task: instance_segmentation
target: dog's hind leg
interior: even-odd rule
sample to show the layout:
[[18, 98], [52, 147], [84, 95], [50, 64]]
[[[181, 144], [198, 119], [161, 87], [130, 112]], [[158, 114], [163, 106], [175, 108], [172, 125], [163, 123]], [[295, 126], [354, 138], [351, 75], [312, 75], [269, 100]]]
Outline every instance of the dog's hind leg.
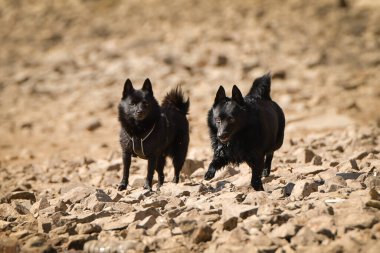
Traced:
[[173, 154], [172, 154], [174, 170], [174, 175], [173, 182], [178, 184], [180, 176], [180, 171], [181, 171], [186, 158], [187, 153], [188, 149], [189, 138], [188, 136], [184, 136], [184, 138], [180, 138], [175, 142], [178, 144], [173, 147]]
[[259, 155], [257, 154], [252, 160], [248, 161], [247, 162], [250, 167], [252, 171], [251, 186], [257, 191], [264, 191], [263, 185], [262, 184], [261, 177], [263, 172], [264, 164], [264, 155]]
[[163, 185], [165, 176], [164, 177], [164, 172], [163, 172], [166, 161], [165, 156], [160, 156], [157, 161], [156, 168], [155, 168], [158, 174], [158, 183], [157, 188], [159, 188]]
[[268, 177], [270, 175], [271, 169], [271, 165], [273, 157], [273, 152], [272, 152], [265, 154], [265, 162], [263, 171], [262, 176], [264, 177]]

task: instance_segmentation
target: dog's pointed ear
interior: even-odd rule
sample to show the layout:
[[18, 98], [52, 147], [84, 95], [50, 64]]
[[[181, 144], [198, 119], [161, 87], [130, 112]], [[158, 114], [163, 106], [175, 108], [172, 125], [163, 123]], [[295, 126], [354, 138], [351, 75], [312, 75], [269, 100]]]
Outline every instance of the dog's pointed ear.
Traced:
[[149, 78], [147, 78], [144, 82], [142, 89], [142, 90], [146, 91], [151, 94], [153, 94], [152, 86], [151, 82]]
[[127, 97], [129, 95], [134, 92], [134, 89], [131, 81], [129, 80], [131, 79], [127, 79], [125, 82], [123, 90], [122, 97], [123, 99]]
[[215, 105], [221, 101], [222, 100], [226, 98], [226, 95], [225, 90], [223, 86], [220, 86], [217, 92], [215, 97], [214, 104]]
[[237, 86], [235, 84], [232, 89], [232, 100], [233, 100], [239, 104], [244, 104], [244, 99], [241, 92]]

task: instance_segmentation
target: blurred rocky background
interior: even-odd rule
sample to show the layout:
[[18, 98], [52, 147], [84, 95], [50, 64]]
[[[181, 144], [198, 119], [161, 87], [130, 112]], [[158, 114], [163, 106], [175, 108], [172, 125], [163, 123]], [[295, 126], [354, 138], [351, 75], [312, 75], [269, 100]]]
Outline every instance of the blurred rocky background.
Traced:
[[[370, 252], [379, 247], [379, 196], [380, 56], [380, 2], [368, 0], [275, 1], [253, 0], [220, 1], [96, 0], [40, 1], [0, 0], [0, 244], [10, 242], [26, 251], [82, 250], [86, 242], [97, 239], [102, 242], [123, 241], [126, 248], [170, 252], [243, 250], [251, 246], [250, 252], [318, 252]], [[117, 107], [125, 79], [130, 77], [136, 88], [148, 77], [152, 80], [156, 97], [159, 101], [172, 88], [180, 84], [191, 100], [190, 114], [191, 136], [190, 148], [181, 183], [176, 187], [169, 182], [160, 193], [146, 194], [141, 188], [146, 169], [144, 160], [133, 160], [130, 191], [117, 193], [114, 189], [121, 176], [121, 163], [118, 139]], [[211, 183], [201, 181], [210, 160], [211, 153], [206, 122], [206, 115], [219, 85], [224, 85], [229, 93], [235, 83], [246, 93], [255, 78], [269, 71], [273, 74], [272, 96], [284, 109], [287, 120], [285, 144], [275, 155], [272, 177], [265, 180], [266, 193], [255, 193], [248, 187], [250, 176], [247, 166], [223, 169]], [[99, 245], [94, 243], [85, 249], [94, 252]], [[168, 163], [166, 171], [171, 179], [173, 167]]]

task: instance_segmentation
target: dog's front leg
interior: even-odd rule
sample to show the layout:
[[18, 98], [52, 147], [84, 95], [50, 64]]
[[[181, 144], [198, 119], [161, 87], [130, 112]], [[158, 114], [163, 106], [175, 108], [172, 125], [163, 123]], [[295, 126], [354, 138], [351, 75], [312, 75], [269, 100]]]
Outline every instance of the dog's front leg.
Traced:
[[251, 182], [251, 186], [257, 191], [264, 191], [261, 178], [263, 172], [264, 166], [264, 155], [262, 154], [257, 154], [249, 161], [247, 161], [247, 163], [250, 167], [252, 172]]
[[147, 175], [144, 187], [144, 189], [149, 189], [147, 190], [152, 191], [152, 185], [153, 177], [155, 169], [156, 164], [157, 162], [157, 158], [155, 156], [148, 158], [148, 166]]
[[126, 189], [128, 185], [129, 177], [129, 173], [131, 162], [131, 154], [127, 153], [128, 152], [123, 151], [123, 176], [121, 181], [118, 187], [118, 190], [121, 191]]
[[214, 156], [214, 157], [208, 168], [208, 169], [204, 177], [205, 180], [211, 180], [215, 175], [217, 170], [221, 169], [223, 167], [228, 164], [227, 158], [221, 157]]

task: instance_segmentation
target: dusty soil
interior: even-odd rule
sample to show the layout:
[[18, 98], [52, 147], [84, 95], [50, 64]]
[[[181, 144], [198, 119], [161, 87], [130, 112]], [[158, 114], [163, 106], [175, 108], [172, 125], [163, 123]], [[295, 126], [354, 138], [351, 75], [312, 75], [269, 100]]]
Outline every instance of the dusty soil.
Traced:
[[[379, 176], [380, 128], [380, 3], [368, 0], [346, 1], [251, 1], [104, 1], [4, 1], [0, 2], [0, 199], [0, 246], [17, 246], [26, 252], [80, 251], [95, 252], [99, 245], [122, 246], [133, 251], [188, 252], [233, 252], [373, 252], [380, 247]], [[147, 76], [152, 80], [155, 95], [159, 101], [172, 88], [180, 84], [191, 100], [189, 119], [191, 128], [190, 149], [180, 185], [167, 184], [158, 192], [148, 193], [141, 188], [147, 163], [138, 159], [133, 161], [130, 189], [122, 193], [115, 190], [121, 175], [121, 163], [118, 139], [119, 126], [116, 113], [123, 83], [128, 76], [138, 88]], [[255, 192], [249, 187], [250, 173], [246, 165], [222, 170], [212, 182], [203, 182], [202, 177], [210, 161], [211, 153], [206, 124], [206, 115], [219, 85], [223, 85], [229, 93], [235, 83], [246, 93], [253, 79], [269, 71], [273, 74], [272, 96], [284, 109], [287, 120], [284, 146], [275, 154], [272, 176], [265, 179], [265, 192]], [[169, 162], [165, 171], [171, 179], [173, 168]]]

